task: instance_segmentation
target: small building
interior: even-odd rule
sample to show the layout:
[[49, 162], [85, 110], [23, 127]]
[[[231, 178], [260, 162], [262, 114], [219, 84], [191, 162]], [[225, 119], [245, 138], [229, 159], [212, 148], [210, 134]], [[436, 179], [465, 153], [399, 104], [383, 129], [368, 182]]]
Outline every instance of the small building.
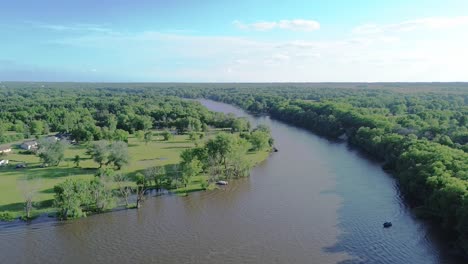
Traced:
[[54, 135], [50, 135], [46, 137], [46, 141], [47, 140], [51, 142], [55, 142], [60, 140], [60, 138]]
[[37, 149], [38, 145], [37, 141], [33, 140], [34, 141], [26, 141], [21, 144], [20, 147], [25, 150], [33, 150]]
[[0, 166], [3, 166], [8, 164], [9, 162], [9, 160], [0, 160]]
[[10, 146], [2, 146], [4, 147], [0, 147], [0, 154], [3, 154], [10, 153], [12, 150]]
[[57, 133], [54, 137], [58, 138], [56, 139], [59, 140], [70, 140], [71, 136], [71, 134], [67, 133]]

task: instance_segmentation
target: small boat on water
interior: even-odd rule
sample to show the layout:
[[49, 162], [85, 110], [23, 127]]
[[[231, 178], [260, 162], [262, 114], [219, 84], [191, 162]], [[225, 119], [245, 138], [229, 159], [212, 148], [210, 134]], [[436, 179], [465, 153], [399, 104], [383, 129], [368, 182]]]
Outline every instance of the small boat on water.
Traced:
[[273, 147], [273, 151], [276, 152], [278, 152], [278, 149], [275, 147]]
[[388, 228], [392, 226], [392, 223], [390, 222], [385, 222], [383, 225], [384, 228]]
[[229, 182], [225, 181], [219, 180], [221, 181], [217, 181], [216, 184], [219, 185], [228, 185], [228, 183]]

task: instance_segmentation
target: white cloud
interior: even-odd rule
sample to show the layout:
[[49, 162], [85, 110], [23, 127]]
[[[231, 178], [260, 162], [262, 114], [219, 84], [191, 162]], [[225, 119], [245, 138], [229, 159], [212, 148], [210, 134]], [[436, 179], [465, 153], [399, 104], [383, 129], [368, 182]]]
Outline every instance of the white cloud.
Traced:
[[295, 31], [314, 31], [320, 29], [320, 23], [316, 21], [312, 20], [298, 19], [291, 20], [269, 21], [262, 21], [248, 24], [236, 20], [232, 24], [241, 29], [245, 30], [266, 31], [275, 29], [279, 29]]
[[102, 25], [96, 24], [77, 23], [73, 24], [51, 24], [39, 22], [31, 21], [27, 21], [26, 23], [30, 24], [35, 27], [38, 28], [62, 32], [84, 32], [107, 33], [112, 33], [115, 32], [111, 29]]
[[279, 21], [278, 26], [279, 28], [283, 29], [287, 29], [297, 31], [312, 31], [320, 29], [320, 25], [317, 21], [311, 20], [296, 19], [294, 20], [283, 20]]
[[352, 32], [356, 34], [367, 34], [390, 33], [407, 32], [411, 31], [420, 30], [434, 30], [447, 29], [459, 27], [468, 27], [468, 16], [460, 16], [456, 17], [431, 17], [404, 21], [399, 23], [379, 25], [375, 24], [365, 24], [354, 28]]

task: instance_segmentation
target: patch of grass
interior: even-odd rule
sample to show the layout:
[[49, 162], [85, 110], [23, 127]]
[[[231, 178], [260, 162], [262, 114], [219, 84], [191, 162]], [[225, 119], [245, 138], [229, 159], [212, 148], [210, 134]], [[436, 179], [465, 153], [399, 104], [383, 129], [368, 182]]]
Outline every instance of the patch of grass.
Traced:
[[[38, 189], [34, 199], [35, 204], [33, 212], [34, 215], [45, 213], [53, 213], [52, 203], [54, 194], [53, 187], [59, 183], [69, 178], [91, 179], [98, 168], [98, 164], [94, 162], [90, 156], [86, 154], [86, 145], [72, 145], [66, 150], [64, 160], [56, 167], [52, 167], [40, 168], [41, 163], [37, 156], [30, 154], [22, 154], [19, 149], [15, 149], [9, 154], [2, 158], [10, 160], [9, 166], [5, 167], [0, 167], [0, 212], [7, 211], [15, 217], [24, 215], [24, 197], [21, 184], [25, 180], [29, 181], [33, 179], [37, 179]], [[146, 168], [153, 166], [158, 166], [178, 163], [180, 159], [180, 152], [187, 148], [194, 147], [193, 142], [189, 141], [187, 135], [178, 135], [169, 141], [152, 141], [147, 144], [139, 141], [134, 137], [129, 137], [129, 152], [131, 159], [129, 166], [122, 168], [122, 172], [130, 175], [134, 174], [138, 171], [142, 172]], [[74, 155], [79, 155], [81, 159], [79, 168], [77, 168], [73, 162]], [[20, 169], [15, 169], [15, 165], [19, 163], [26, 163], [28, 168]]]

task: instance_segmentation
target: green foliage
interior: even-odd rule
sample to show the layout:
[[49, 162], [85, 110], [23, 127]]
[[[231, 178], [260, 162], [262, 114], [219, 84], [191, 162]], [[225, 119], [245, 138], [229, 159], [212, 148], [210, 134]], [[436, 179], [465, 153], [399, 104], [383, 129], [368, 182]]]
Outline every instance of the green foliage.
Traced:
[[107, 165], [112, 164], [119, 170], [125, 165], [128, 165], [130, 161], [130, 157], [128, 151], [128, 147], [127, 143], [121, 141], [118, 141], [111, 143], [109, 147], [108, 146], [109, 152], [107, 159]]
[[195, 158], [190, 161], [191, 162], [183, 163], [182, 166], [182, 180], [186, 187], [190, 181], [191, 177], [193, 177], [199, 175], [202, 171], [202, 163], [197, 159]]
[[73, 157], [73, 162], [75, 165], [75, 167], [79, 167], [80, 165], [81, 157], [79, 155], [75, 155], [74, 159]]
[[162, 132], [162, 134], [164, 141], [168, 141], [172, 139], [174, 137], [172, 133], [169, 131], [166, 130]]
[[8, 222], [16, 220], [15, 219], [15, 218], [13, 214], [7, 211], [3, 211], [5, 212], [0, 212], [0, 221], [4, 221]]
[[108, 157], [109, 149], [109, 143], [108, 141], [100, 140], [101, 141], [94, 142], [89, 150], [91, 156], [96, 163], [98, 163], [100, 168], [104, 165]]
[[249, 142], [250, 142], [252, 146], [252, 150], [256, 151], [261, 150], [263, 150], [270, 146], [269, 143], [269, 141], [271, 137], [269, 133], [261, 130], [254, 130], [251, 134], [249, 138]]
[[87, 205], [89, 205], [91, 201], [91, 197], [89, 191], [89, 183], [84, 180], [76, 180], [68, 179], [63, 182], [59, 184], [54, 187], [55, 197], [54, 204], [58, 211], [58, 216], [63, 219], [72, 218], [76, 218], [86, 216], [85, 210]]
[[40, 135], [44, 133], [44, 123], [42, 121], [38, 120], [33, 120], [30, 124], [30, 133], [34, 135]]
[[146, 144], [148, 144], [152, 139], [153, 134], [152, 131], [147, 131], [145, 132], [143, 137]]
[[233, 121], [232, 126], [232, 131], [235, 132], [240, 132], [249, 131], [250, 129], [250, 122], [245, 118], [237, 118]]
[[43, 164], [50, 166], [58, 166], [61, 161], [62, 161], [64, 157], [64, 153], [67, 146], [67, 144], [63, 141], [59, 141], [51, 140], [46, 138], [41, 140], [38, 143], [39, 147], [37, 153]]

